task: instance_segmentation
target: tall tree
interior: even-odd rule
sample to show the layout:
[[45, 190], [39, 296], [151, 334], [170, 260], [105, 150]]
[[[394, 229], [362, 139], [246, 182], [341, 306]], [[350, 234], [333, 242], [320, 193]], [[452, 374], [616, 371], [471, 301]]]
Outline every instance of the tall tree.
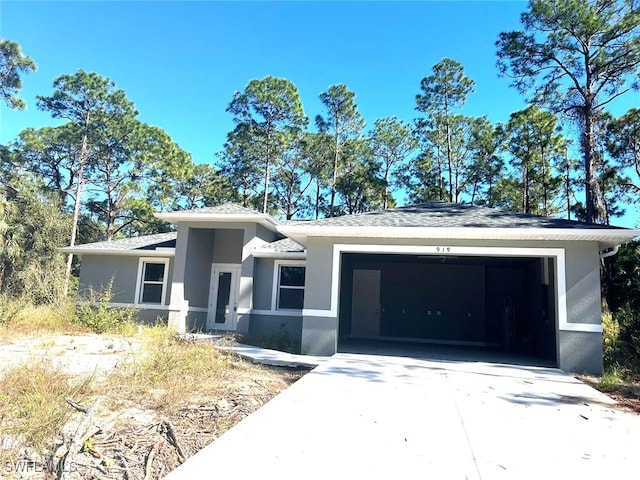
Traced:
[[364, 127], [364, 122], [355, 103], [355, 93], [349, 90], [345, 84], [331, 85], [326, 92], [321, 93], [319, 97], [326, 110], [326, 117], [319, 115], [315, 118], [318, 130], [332, 139], [332, 165], [330, 166], [331, 188], [329, 206], [329, 217], [333, 217], [335, 213], [336, 195], [336, 187], [342, 166], [341, 163], [343, 151], [348, 141], [360, 138]]
[[11, 109], [24, 109], [26, 106], [25, 102], [18, 96], [19, 92], [22, 87], [21, 75], [37, 69], [36, 63], [30, 57], [23, 55], [20, 46], [13, 41], [0, 39], [0, 97]]
[[364, 139], [349, 140], [343, 147], [343, 174], [339, 176], [336, 185], [336, 190], [342, 200], [339, 206], [341, 212], [348, 214], [355, 214], [381, 208], [384, 195], [384, 183], [380, 174], [380, 165], [375, 160], [371, 150]]
[[139, 199], [144, 192], [153, 191], [155, 182], [167, 175], [180, 176], [183, 170], [188, 168], [191, 161], [189, 155], [173, 142], [169, 135], [158, 127], [147, 125], [134, 118], [120, 118], [115, 122], [108, 121], [105, 128], [96, 138], [91, 171], [87, 180], [90, 197], [88, 203], [89, 210], [96, 215], [104, 226], [105, 239], [112, 240], [121, 231], [139, 220], [128, 207], [130, 203]]
[[622, 168], [631, 170], [635, 175], [635, 180], [628, 181], [628, 187], [635, 192], [636, 198], [640, 199], [640, 109], [636, 108], [632, 108], [619, 118], [611, 121], [607, 127], [607, 150], [619, 163]]
[[308, 137], [305, 131], [293, 131], [286, 134], [285, 142], [289, 147], [283, 153], [279, 160], [279, 168], [274, 178], [275, 196], [278, 213], [283, 214], [286, 219], [290, 220], [295, 216], [305, 212], [310, 205], [306, 193], [314, 179], [309, 173], [309, 158], [305, 153], [305, 142]]
[[440, 159], [442, 153], [445, 160], [448, 179], [448, 198], [449, 202], [457, 201], [455, 180], [456, 176], [456, 149], [453, 138], [455, 134], [454, 129], [463, 127], [462, 118], [454, 113], [464, 105], [468, 94], [474, 91], [475, 81], [465, 76], [463, 66], [458, 62], [449, 58], [445, 58], [433, 66], [433, 74], [422, 79], [420, 88], [423, 93], [416, 95], [416, 110], [427, 115], [429, 141], [433, 144], [438, 153], [436, 158]]
[[375, 159], [380, 165], [384, 185], [383, 206], [384, 209], [388, 208], [390, 195], [390, 189], [391, 177], [395, 175], [396, 170], [418, 146], [418, 141], [411, 129], [406, 123], [399, 120], [395, 117], [389, 117], [376, 120], [373, 131], [369, 135], [370, 147]]
[[486, 117], [481, 117], [473, 120], [471, 133], [470, 144], [473, 159], [470, 170], [467, 175], [469, 179], [466, 186], [469, 199], [472, 204], [484, 205], [493, 208], [496, 200], [496, 186], [503, 175], [504, 161], [498, 154], [502, 139], [502, 129], [492, 125]]
[[496, 44], [498, 52], [498, 67], [502, 75], [512, 78], [512, 84], [521, 92], [532, 92], [532, 99], [537, 103], [548, 105], [555, 111], [569, 115], [577, 121], [580, 127], [584, 175], [586, 220], [592, 223], [603, 222], [605, 213], [597, 176], [597, 162], [595, 122], [609, 103], [630, 90], [638, 87], [638, 76], [640, 65], [640, 7], [636, 0], [530, 0], [528, 11], [521, 15], [522, 30], [501, 33]]
[[519, 173], [520, 195], [520, 211], [546, 216], [556, 212], [555, 204], [561, 191], [561, 178], [553, 173], [553, 166], [557, 163], [556, 159], [564, 153], [565, 143], [561, 135], [556, 116], [551, 113], [543, 111], [535, 106], [530, 106], [525, 109], [512, 113], [508, 122], [505, 127], [505, 147], [511, 156], [510, 163]]
[[30, 173], [42, 181], [45, 190], [53, 192], [59, 199], [59, 204], [63, 209], [67, 206], [69, 197], [73, 198], [73, 189], [77, 179], [77, 171], [80, 163], [79, 158], [82, 132], [73, 124], [69, 123], [54, 127], [43, 127], [39, 129], [28, 128], [20, 132], [18, 140], [13, 145], [15, 154], [13, 163], [14, 167]]
[[236, 92], [226, 111], [233, 114], [236, 125], [244, 125], [255, 143], [260, 147], [260, 157], [264, 165], [264, 180], [262, 209], [263, 213], [268, 212], [271, 171], [283, 149], [284, 135], [286, 131], [305, 127], [308, 122], [303, 109], [296, 86], [288, 80], [268, 76], [260, 80], [255, 79], [250, 81], [243, 92]]
[[[135, 116], [137, 112], [122, 90], [116, 88], [115, 83], [110, 80], [95, 73], [87, 73], [80, 69], [74, 75], [63, 75], [55, 79], [53, 83], [54, 92], [50, 97], [38, 96], [38, 108], [51, 113], [53, 117], [66, 119], [78, 128], [81, 132], [81, 143], [78, 160], [74, 207], [70, 239], [70, 246], [75, 245], [80, 214], [81, 200], [85, 178], [85, 168], [90, 156], [90, 151], [95, 134], [105, 127], [109, 122], [118, 122]], [[73, 255], [69, 254], [67, 261], [67, 266], [65, 276], [65, 291], [67, 293], [72, 264]]]

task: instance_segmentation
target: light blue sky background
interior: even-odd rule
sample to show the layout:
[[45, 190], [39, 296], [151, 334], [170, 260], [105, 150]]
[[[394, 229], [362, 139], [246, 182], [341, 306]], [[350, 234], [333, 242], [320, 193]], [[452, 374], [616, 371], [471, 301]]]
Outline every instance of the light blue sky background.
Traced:
[[[446, 56], [463, 63], [467, 75], [476, 81], [476, 92], [470, 96], [463, 112], [469, 115], [487, 115], [492, 122], [507, 122], [510, 113], [526, 106], [525, 99], [510, 87], [507, 79], [498, 77], [494, 44], [500, 32], [519, 28], [519, 14], [527, 8], [525, 1], [319, 2], [293, 1], [286, 2], [150, 1], [129, 2], [0, 0], [0, 36], [19, 42], [24, 52], [38, 62], [38, 72], [25, 76], [22, 97], [29, 103], [27, 111], [12, 111], [0, 104], [0, 144], [12, 141], [23, 128], [56, 124], [49, 114], [36, 110], [36, 95], [51, 95], [53, 78], [80, 68], [112, 78], [136, 105], [142, 121], [164, 128], [180, 146], [192, 154], [195, 163], [215, 162], [215, 153], [221, 150], [227, 133], [233, 128], [231, 116], [224, 111], [235, 91], [244, 89], [250, 79], [271, 75], [290, 79], [298, 87], [305, 110], [310, 119], [323, 112], [317, 96], [331, 85], [342, 82], [357, 94], [357, 103], [369, 127], [377, 118], [395, 115], [408, 121], [416, 117], [415, 100], [421, 79], [431, 73], [431, 66]], [[639, 105], [637, 92], [610, 106], [613, 114], [618, 115], [633, 105]], [[637, 212], [616, 223], [633, 226]]]

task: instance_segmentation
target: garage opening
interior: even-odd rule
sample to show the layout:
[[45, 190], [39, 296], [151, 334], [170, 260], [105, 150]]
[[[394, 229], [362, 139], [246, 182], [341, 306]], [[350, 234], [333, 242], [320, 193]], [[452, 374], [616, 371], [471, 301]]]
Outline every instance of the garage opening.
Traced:
[[542, 359], [556, 365], [556, 307], [553, 258], [523, 257], [495, 257], [352, 253], [343, 253], [341, 259], [341, 272], [339, 320], [339, 338], [341, 343], [352, 341], [418, 342], [424, 344], [453, 346], [521, 354]]

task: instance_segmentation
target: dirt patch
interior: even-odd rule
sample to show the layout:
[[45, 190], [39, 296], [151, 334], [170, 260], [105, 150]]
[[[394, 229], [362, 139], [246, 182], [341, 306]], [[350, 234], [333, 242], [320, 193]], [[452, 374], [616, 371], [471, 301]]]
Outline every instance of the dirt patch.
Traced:
[[[63, 372], [73, 378], [91, 377], [91, 390], [80, 403], [71, 398], [58, 400], [70, 411], [69, 419], [45, 448], [35, 449], [29, 440], [13, 430], [10, 435], [5, 434], [12, 421], [0, 394], [0, 478], [129, 479], [159, 479], [301, 377], [307, 371], [258, 366], [227, 353], [203, 351], [203, 345], [171, 345], [149, 342], [142, 338], [107, 337], [99, 335], [65, 336], [41, 338], [18, 338], [0, 344], [0, 393], [5, 373], [26, 363], [44, 362], [57, 372]], [[205, 376], [194, 378], [191, 370], [171, 370], [161, 362], [193, 361], [192, 357], [199, 361], [213, 362], [210, 378], [206, 376], [206, 369], [197, 364], [198, 370], [205, 370]], [[175, 377], [169, 384], [138, 376], [165, 370]], [[176, 356], [176, 349], [184, 352], [191, 348], [198, 349], [197, 355], [185, 358]], [[184, 388], [172, 389], [173, 383]]]
[[600, 391], [615, 400], [617, 407], [640, 414], [640, 382], [633, 382], [616, 386], [612, 386], [611, 388], [602, 388], [599, 377], [595, 377], [586, 375], [581, 375], [576, 377], [595, 389]]

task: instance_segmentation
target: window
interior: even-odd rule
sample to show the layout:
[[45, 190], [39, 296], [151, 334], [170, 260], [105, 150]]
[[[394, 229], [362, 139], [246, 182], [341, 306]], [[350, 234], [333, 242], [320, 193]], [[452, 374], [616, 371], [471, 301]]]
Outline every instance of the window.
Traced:
[[277, 281], [276, 298], [276, 310], [302, 310], [304, 302], [305, 266], [301, 264], [283, 264], [276, 262]]
[[138, 284], [136, 290], [136, 304], [164, 304], [167, 281], [168, 267], [169, 259], [141, 258], [139, 266]]

